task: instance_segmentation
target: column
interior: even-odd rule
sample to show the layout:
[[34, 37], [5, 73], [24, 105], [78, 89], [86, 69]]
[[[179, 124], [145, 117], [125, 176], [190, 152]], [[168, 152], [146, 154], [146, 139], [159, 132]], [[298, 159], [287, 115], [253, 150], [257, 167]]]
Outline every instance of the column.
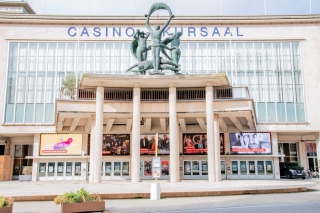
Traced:
[[215, 172], [216, 182], [220, 182], [221, 180], [221, 172], [220, 155], [220, 139], [219, 122], [219, 114], [215, 113], [214, 114], [214, 124], [213, 128], [214, 142], [213, 140], [214, 146], [214, 156], [215, 164], [214, 169], [215, 167]]
[[[38, 177], [38, 173], [39, 169], [38, 170], [39, 164], [39, 160], [38, 158], [34, 158], [33, 160], [32, 167], [32, 181], [37, 181]], [[38, 157], [39, 155], [39, 148], [40, 134], [35, 134], [34, 136], [33, 153], [33, 157]]]
[[100, 86], [97, 87], [96, 96], [96, 117], [95, 136], [94, 157], [93, 159], [95, 164], [94, 169], [93, 183], [100, 183], [101, 181], [101, 172], [102, 152], [102, 145], [103, 125], [103, 109], [104, 91], [104, 87]]
[[215, 151], [214, 138], [214, 120], [213, 115], [214, 117], [213, 110], [213, 88], [210, 83], [208, 83], [206, 89], [206, 112], [207, 132], [207, 148], [208, 168], [208, 181], [211, 182], [216, 182], [216, 178], [215, 171], [216, 164], [214, 155]]
[[95, 130], [96, 122], [95, 115], [91, 115], [91, 124], [90, 141], [90, 168], [89, 173], [90, 171], [89, 178], [89, 183], [94, 183], [94, 166], [95, 166], [94, 162], [95, 150], [94, 151], [95, 143]]
[[140, 182], [140, 88], [138, 83], [136, 83], [134, 88], [133, 89], [133, 110], [132, 137], [131, 142], [132, 140], [131, 153], [131, 165], [132, 163], [131, 170], [131, 181], [134, 182]]
[[[277, 132], [271, 132], [272, 140], [272, 155], [276, 156], [280, 155], [278, 153], [278, 141]], [[274, 157], [273, 163], [274, 174], [275, 179], [280, 179], [280, 174], [279, 161], [279, 157]]]
[[320, 157], [320, 136], [319, 132], [316, 132], [315, 134], [316, 144], [317, 154], [318, 168], [317, 167], [318, 171], [319, 173], [320, 171], [320, 159], [319, 161]]
[[170, 145], [170, 162], [169, 166], [170, 182], [178, 182], [180, 178], [179, 175], [179, 142], [177, 139], [178, 135], [177, 130], [177, 122], [176, 101], [176, 88], [174, 84], [171, 84], [169, 90], [169, 125]]

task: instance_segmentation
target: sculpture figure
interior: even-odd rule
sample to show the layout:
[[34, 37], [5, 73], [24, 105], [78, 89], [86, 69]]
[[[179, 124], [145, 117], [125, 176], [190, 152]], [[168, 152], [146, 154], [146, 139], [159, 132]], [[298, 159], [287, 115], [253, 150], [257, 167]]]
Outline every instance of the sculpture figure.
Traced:
[[[150, 33], [151, 37], [152, 44], [151, 47], [152, 52], [152, 56], [154, 71], [149, 73], [152, 74], [159, 74], [160, 62], [160, 53], [161, 47], [158, 45], [162, 43], [161, 42], [162, 33], [169, 24], [174, 15], [172, 15], [170, 8], [164, 3], [157, 3], [153, 4], [148, 14], [144, 15], [147, 17], [146, 24], [146, 26]], [[165, 25], [161, 27], [158, 25], [153, 29], [150, 27], [149, 22], [151, 14], [155, 11], [160, 9], [165, 9], [169, 11], [170, 16]]]
[[[149, 13], [145, 15], [146, 17], [146, 26], [149, 32], [150, 33], [146, 33], [138, 29], [133, 37], [134, 39], [131, 43], [131, 47], [130, 45], [132, 55], [136, 58], [138, 62], [126, 70], [127, 72], [129, 71], [138, 73], [142, 74], [146, 74], [147, 70], [153, 69], [154, 70], [149, 72], [149, 76], [155, 74], [161, 75], [165, 73], [161, 70], [171, 70], [175, 72], [175, 74], [179, 74], [180, 68], [179, 62], [181, 54], [180, 45], [180, 36], [183, 34], [180, 32], [173, 34], [171, 33], [169, 37], [165, 38], [163, 41], [161, 40], [162, 34], [174, 16], [171, 11], [168, 5], [164, 3], [156, 3], [151, 6]], [[158, 25], [152, 29], [149, 24], [152, 13], [159, 9], [163, 9], [168, 11], [169, 17], [165, 24], [161, 27]], [[152, 60], [147, 60], [147, 53], [150, 49], [152, 53]], [[147, 46], [147, 39], [151, 34], [151, 45]], [[160, 51], [163, 56], [167, 58], [167, 60], [162, 58], [160, 55]], [[164, 50], [170, 50], [170, 57], [169, 54]], [[171, 43], [171, 47], [166, 46]]]
[[150, 34], [148, 33], [141, 32], [138, 28], [137, 30], [133, 37], [134, 37], [134, 39], [131, 43], [131, 52], [132, 54], [139, 62], [144, 61], [145, 61], [147, 57], [147, 53], [148, 49], [147, 46], [147, 42], [146, 42]]
[[[155, 68], [153, 66], [153, 61], [149, 60], [147, 60], [145, 61], [139, 62], [135, 64], [126, 70], [126, 72], [130, 72], [128, 71], [134, 72], [138, 72], [141, 74], [145, 74], [147, 70]], [[163, 59], [160, 56], [160, 61], [161, 63], [160, 68], [166, 70], [171, 70], [175, 72], [179, 72], [180, 70], [180, 68], [177, 68], [173, 62]], [[136, 68], [137, 66], [137, 69], [133, 69]], [[170, 65], [172, 66], [169, 66]]]

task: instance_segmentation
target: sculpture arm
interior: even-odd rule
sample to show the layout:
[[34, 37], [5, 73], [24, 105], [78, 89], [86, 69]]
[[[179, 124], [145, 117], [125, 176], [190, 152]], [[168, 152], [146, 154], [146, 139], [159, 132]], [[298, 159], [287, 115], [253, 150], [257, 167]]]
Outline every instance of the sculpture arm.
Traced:
[[169, 24], [171, 20], [174, 16], [175, 15], [171, 15], [164, 26], [159, 30], [162, 32], [163, 32]]
[[139, 32], [139, 28], [134, 35], [134, 37], [133, 35], [134, 39], [138, 39], [140, 31]]
[[152, 32], [153, 31], [150, 26], [149, 23], [150, 16], [148, 15], [146, 15], [147, 19], [146, 22], [146, 26], [149, 32]]
[[146, 33], [145, 39], [147, 40], [150, 35], [149, 31], [148, 33]]

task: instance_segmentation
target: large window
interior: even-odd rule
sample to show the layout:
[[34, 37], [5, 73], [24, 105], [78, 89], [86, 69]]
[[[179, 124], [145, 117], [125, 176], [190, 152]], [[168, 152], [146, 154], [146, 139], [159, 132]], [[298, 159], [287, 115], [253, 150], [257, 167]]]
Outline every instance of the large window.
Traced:
[[[181, 42], [181, 49], [182, 54], [180, 61], [182, 73], [196, 74], [215, 73], [226, 73], [232, 85], [237, 86], [249, 86], [250, 94], [254, 99], [258, 122], [306, 122], [305, 113], [300, 49], [302, 44], [298, 42]], [[41, 124], [45, 123], [50, 124], [54, 122], [54, 107], [55, 99], [59, 97], [62, 78], [69, 73], [75, 72], [80, 80], [83, 73], [120, 74], [130, 74], [125, 72], [127, 68], [136, 63], [130, 52], [130, 42], [80, 42], [78, 47], [77, 42], [10, 42], [7, 82], [5, 123], [31, 124], [29, 123]], [[172, 71], [163, 71], [167, 74], [172, 74]], [[149, 60], [151, 60], [151, 54], [148, 54]]]
[[279, 161], [282, 162], [298, 162], [298, 148], [297, 143], [279, 143], [278, 145], [278, 149], [279, 155], [284, 155], [284, 156], [279, 158]]

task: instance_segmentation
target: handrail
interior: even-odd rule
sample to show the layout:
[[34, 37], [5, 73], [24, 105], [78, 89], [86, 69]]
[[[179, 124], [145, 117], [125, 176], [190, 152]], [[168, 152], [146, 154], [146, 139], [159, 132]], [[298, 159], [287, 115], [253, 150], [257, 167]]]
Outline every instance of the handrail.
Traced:
[[[250, 99], [249, 90], [247, 86], [242, 86], [240, 87], [213, 87], [213, 99]], [[58, 99], [67, 100], [71, 99], [78, 100], [96, 100], [96, 89], [82, 89], [66, 87], [61, 87], [60, 93]], [[177, 96], [177, 101], [186, 100], [206, 100], [206, 88], [177, 88], [176, 94]], [[169, 101], [169, 89], [165, 88], [153, 89], [143, 88], [141, 90], [140, 97], [141, 101]], [[133, 97], [133, 90], [126, 88], [105, 88], [104, 93], [104, 100], [130, 101], [132, 101]]]

